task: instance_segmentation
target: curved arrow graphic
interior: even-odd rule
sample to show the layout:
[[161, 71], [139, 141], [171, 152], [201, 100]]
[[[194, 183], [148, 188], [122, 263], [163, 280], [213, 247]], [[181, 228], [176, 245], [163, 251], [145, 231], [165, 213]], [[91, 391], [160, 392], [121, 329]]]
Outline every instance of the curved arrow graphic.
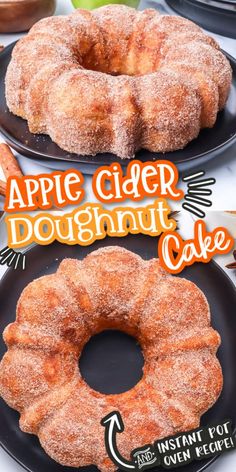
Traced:
[[124, 431], [124, 426], [123, 421], [119, 412], [114, 410], [101, 420], [101, 425], [105, 427], [105, 443], [107, 452], [110, 458], [118, 467], [124, 469], [122, 470], [130, 471], [135, 469], [135, 465], [130, 461], [128, 461], [122, 457], [118, 450], [116, 443], [116, 434]]

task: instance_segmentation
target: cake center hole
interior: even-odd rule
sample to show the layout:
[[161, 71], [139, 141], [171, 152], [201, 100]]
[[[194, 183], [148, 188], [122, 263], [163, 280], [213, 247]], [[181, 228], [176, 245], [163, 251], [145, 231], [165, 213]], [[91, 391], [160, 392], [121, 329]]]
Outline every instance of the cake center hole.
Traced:
[[79, 362], [80, 371], [83, 378], [92, 389], [104, 394], [118, 394], [129, 390], [136, 385], [143, 375], [142, 369], [144, 364], [144, 360], [141, 348], [136, 339], [123, 332], [112, 330], [107, 330], [92, 337], [83, 349]]

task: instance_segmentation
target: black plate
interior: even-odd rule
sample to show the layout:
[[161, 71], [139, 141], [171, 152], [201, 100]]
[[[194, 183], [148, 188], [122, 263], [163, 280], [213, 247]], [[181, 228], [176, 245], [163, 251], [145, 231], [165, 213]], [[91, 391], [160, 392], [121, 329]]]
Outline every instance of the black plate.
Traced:
[[[82, 171], [88, 174], [93, 174], [97, 167], [104, 165], [108, 165], [114, 162], [119, 162], [123, 168], [127, 166], [130, 160], [123, 160], [112, 154], [100, 154], [95, 157], [77, 155], [68, 153], [60, 148], [46, 135], [35, 135], [29, 132], [28, 126], [26, 121], [10, 113], [7, 107], [5, 97], [5, 87], [4, 83], [6, 70], [11, 57], [11, 53], [15, 43], [13, 43], [5, 48], [0, 55], [0, 130], [8, 143], [21, 154], [35, 159], [47, 159], [60, 160], [79, 163]], [[227, 54], [233, 69], [233, 81], [229, 98], [225, 110], [219, 113], [217, 121], [213, 129], [206, 129], [201, 131], [197, 139], [193, 141], [183, 150], [163, 154], [153, 153], [144, 150], [140, 151], [136, 154], [136, 158], [143, 162], [151, 160], [162, 159], [167, 159], [177, 164], [180, 170], [186, 170], [206, 162], [216, 157], [234, 141], [236, 136], [236, 60]]]
[[236, 39], [236, 16], [235, 1], [219, 1], [211, 2], [195, 0], [166, 0], [167, 4], [179, 14], [195, 22], [204, 28], [215, 33], [231, 38]]
[[[202, 417], [202, 426], [229, 418], [236, 424], [236, 411], [235, 407], [236, 389], [236, 374], [235, 370], [236, 356], [236, 319], [235, 315], [236, 297], [235, 289], [231, 281], [215, 263], [205, 264], [196, 264], [186, 269], [181, 275], [193, 281], [203, 290], [207, 297], [211, 307], [213, 326], [220, 332], [222, 339], [222, 345], [218, 353], [223, 370], [224, 378], [224, 389], [217, 403]], [[100, 247], [108, 245], [117, 245], [122, 246], [139, 254], [146, 260], [157, 256], [157, 240], [148, 236], [129, 236], [125, 238], [107, 238], [88, 247], [68, 246], [55, 243], [50, 246], [35, 246], [27, 252], [27, 269], [19, 275], [12, 270], [8, 270], [0, 285], [0, 305], [1, 309], [0, 322], [0, 331], [2, 332], [6, 325], [14, 320], [16, 303], [24, 287], [35, 278], [55, 271], [61, 259], [68, 257], [83, 259], [86, 254]], [[78, 469], [63, 467], [52, 460], [45, 454], [36, 437], [21, 432], [18, 426], [18, 414], [7, 406], [4, 401], [0, 400], [1, 417], [0, 428], [0, 442], [2, 446], [13, 458], [30, 472], [76, 472], [85, 470], [89, 472], [95, 472], [98, 470], [93, 466]], [[199, 472], [209, 465], [214, 459], [195, 462], [178, 469], [181, 472]], [[0, 357], [5, 351], [5, 347], [1, 338], [0, 345]], [[86, 359], [82, 369], [86, 370]], [[129, 349], [125, 355], [130, 356]], [[114, 371], [114, 365], [110, 366]]]

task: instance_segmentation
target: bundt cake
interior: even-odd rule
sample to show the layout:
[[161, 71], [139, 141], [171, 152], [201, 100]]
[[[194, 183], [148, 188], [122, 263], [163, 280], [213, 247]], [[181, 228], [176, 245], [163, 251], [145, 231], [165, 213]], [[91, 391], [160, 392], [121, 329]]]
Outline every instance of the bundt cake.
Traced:
[[[137, 255], [120, 247], [108, 247], [92, 252], [82, 261], [70, 259], [63, 260], [55, 274], [45, 276], [29, 284], [23, 292], [18, 303], [16, 321], [5, 329], [4, 337], [8, 350], [0, 364], [0, 393], [7, 403], [21, 413], [20, 426], [23, 431], [37, 435], [43, 448], [54, 459], [62, 465], [77, 467], [95, 463], [102, 471], [111, 471], [117, 468], [107, 456], [104, 443], [104, 429], [99, 422], [114, 409], [120, 411], [125, 425], [125, 431], [117, 437], [119, 451], [126, 457], [132, 449], [166, 436], [198, 427], [201, 415], [214, 404], [221, 391], [222, 385], [221, 368], [215, 354], [220, 342], [219, 334], [210, 327], [210, 313], [206, 298], [195, 284], [185, 279], [171, 276], [161, 268], [157, 259], [146, 261]], [[82, 349], [92, 335], [107, 329], [117, 329], [135, 336], [142, 348], [145, 360], [143, 376], [136, 386], [127, 392], [114, 395], [105, 395], [91, 389], [81, 377], [78, 362]]]
[[225, 106], [232, 78], [231, 67], [215, 40], [207, 35], [194, 23], [181, 17], [161, 15], [154, 9], [140, 11], [121, 5], [107, 5], [91, 12], [79, 9], [68, 16], [57, 16], [41, 20], [33, 26], [28, 35], [19, 41], [13, 51], [12, 58], [6, 74], [6, 99], [10, 111], [28, 121], [29, 128], [32, 133], [45, 133], [64, 150], [83, 155], [94, 155], [98, 153], [111, 152], [122, 158], [132, 158], [137, 150], [143, 148], [155, 152], [165, 152], [183, 148], [198, 135], [201, 128], [214, 127], [218, 111]]

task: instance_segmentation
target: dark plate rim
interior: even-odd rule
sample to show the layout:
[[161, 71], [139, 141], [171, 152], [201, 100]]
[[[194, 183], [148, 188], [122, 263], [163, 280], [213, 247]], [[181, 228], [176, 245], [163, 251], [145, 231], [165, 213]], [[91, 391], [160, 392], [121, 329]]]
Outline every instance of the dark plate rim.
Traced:
[[[225, 278], [226, 282], [231, 289], [236, 299], [236, 286], [228, 275], [220, 265], [216, 261], [212, 259], [211, 261], [207, 263], [214, 267], [215, 271], [216, 270]], [[5, 443], [0, 439], [0, 447], [18, 464], [25, 470], [28, 472], [34, 472], [34, 470], [26, 465], [19, 459], [10, 451]], [[196, 471], [198, 472], [202, 472], [215, 462], [221, 455], [221, 454], [208, 459], [207, 458], [205, 463]], [[12, 268], [8, 268], [5, 272], [0, 280], [0, 283], [5, 281], [8, 275]], [[26, 248], [24, 252], [26, 253], [31, 250], [33, 250], [39, 246], [38, 244], [34, 243]], [[233, 431], [234, 435], [236, 431], [236, 423]], [[203, 262], [201, 266], [204, 266]], [[80, 469], [78, 467], [78, 472]]]
[[[235, 1], [233, 0], [209, 0], [209, 3], [205, 0], [188, 0], [189, 3], [193, 4], [198, 7], [203, 9], [207, 9], [208, 11], [214, 9], [219, 15], [220, 13], [225, 14], [232, 13], [232, 17], [236, 14], [236, 10], [235, 10], [231, 7], [235, 6]], [[167, 3], [171, 2], [173, 6], [173, 1], [171, 0], [167, 0]], [[216, 2], [213, 5], [212, 2]]]
[[[115, 155], [116, 154], [107, 153], [108, 157], [108, 163], [104, 164], [99, 162], [99, 156], [103, 156], [103, 154], [98, 154], [95, 156], [87, 156], [75, 157], [78, 155], [68, 152], [66, 156], [54, 156], [47, 154], [40, 154], [33, 149], [21, 143], [10, 134], [0, 125], [0, 131], [6, 140], [20, 153], [26, 152], [25, 156], [35, 159], [42, 160], [62, 161], [67, 162], [72, 162], [80, 164], [92, 166], [107, 165], [114, 163], [114, 158], [122, 167], [126, 167], [133, 159], [122, 159]], [[206, 156], [213, 156], [210, 158], [216, 157], [223, 148], [226, 148], [236, 140], [236, 128], [235, 132], [225, 141], [211, 149], [191, 157], [179, 159], [175, 161], [175, 165], [182, 164], [187, 164], [193, 161], [199, 160]], [[233, 75], [236, 79], [236, 59], [222, 48], [222, 53], [227, 57], [233, 70]], [[17, 40], [6, 46], [0, 54], [0, 58], [4, 55], [8, 55], [16, 44]], [[156, 158], [153, 158], [150, 154], [150, 161], [153, 160], [168, 159], [171, 152], [167, 153], [156, 153]], [[136, 153], [135, 159], [139, 160], [139, 153]], [[97, 161], [91, 160], [91, 159], [97, 159]]]
[[[186, 2], [179, 0], [166, 0], [168, 5], [175, 13], [195, 22], [204, 29], [208, 30], [209, 32], [224, 36], [227, 38], [236, 39], [236, 32], [234, 23], [236, 15], [236, 11], [232, 6], [235, 5], [234, 1], [221, 0], [215, 0], [215, 4], [208, 3], [203, 0], [200, 1], [196, 0], [186, 0]], [[205, 17], [210, 17], [211, 13], [216, 21]], [[183, 3], [186, 3], [186, 10], [182, 9]], [[203, 16], [204, 12], [205, 16]]]

